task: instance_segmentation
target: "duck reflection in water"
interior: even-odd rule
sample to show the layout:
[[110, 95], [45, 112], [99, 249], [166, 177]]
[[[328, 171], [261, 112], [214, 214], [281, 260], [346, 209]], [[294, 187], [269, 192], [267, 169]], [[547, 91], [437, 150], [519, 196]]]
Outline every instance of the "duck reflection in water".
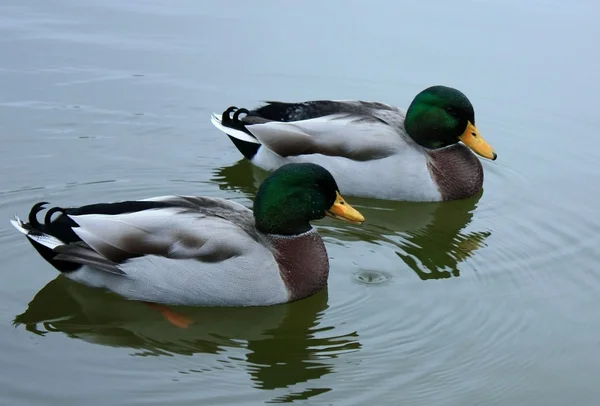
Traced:
[[[345, 241], [363, 241], [375, 244], [393, 244], [397, 256], [422, 280], [451, 278], [460, 276], [460, 264], [485, 245], [485, 241], [491, 234], [490, 230], [465, 232], [465, 229], [472, 220], [475, 210], [484, 191], [481, 191], [468, 199], [442, 202], [405, 202], [353, 197], [353, 205], [358, 208], [368, 220], [359, 231], [347, 226], [342, 229], [338, 226], [319, 230], [322, 235]], [[217, 169], [212, 180], [223, 190], [234, 190], [243, 192], [247, 197], [254, 196], [258, 186], [269, 173], [254, 166], [246, 160], [240, 160], [234, 165]]]
[[[178, 327], [143, 302], [131, 301], [101, 289], [84, 286], [59, 275], [36, 294], [25, 312], [16, 316], [14, 324], [42, 337], [50, 332], [61, 332], [72, 338], [101, 345], [136, 349], [132, 356], [193, 355], [201, 353], [217, 355], [217, 362], [208, 360], [192, 372], [210, 369], [212, 364], [219, 369], [223, 363], [239, 362], [248, 373], [257, 388], [269, 390], [290, 388], [295, 385], [316, 380], [334, 372], [334, 359], [361, 348], [357, 333], [342, 334], [330, 326], [323, 326], [321, 320], [328, 307], [328, 295], [326, 289], [311, 297], [287, 304], [265, 307], [227, 308], [197, 308], [168, 306], [173, 311], [190, 320], [187, 328]], [[310, 387], [276, 398], [278, 402], [308, 398], [330, 390], [312, 383]], [[232, 348], [243, 348], [247, 350], [246, 359], [240, 360], [227, 352]]]

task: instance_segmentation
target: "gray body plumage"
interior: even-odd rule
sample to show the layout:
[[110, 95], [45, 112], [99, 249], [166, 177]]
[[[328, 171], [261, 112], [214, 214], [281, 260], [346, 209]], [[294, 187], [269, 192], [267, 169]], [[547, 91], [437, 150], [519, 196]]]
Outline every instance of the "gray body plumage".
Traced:
[[12, 224], [31, 239], [58, 254], [58, 259], [82, 265], [78, 270], [64, 273], [67, 277], [90, 286], [106, 288], [127, 298], [151, 302], [186, 305], [227, 306], [268, 305], [290, 301], [290, 293], [283, 280], [268, 236], [261, 233], [255, 228], [253, 211], [241, 205], [221, 198], [166, 196], [139, 201], [156, 203], [157, 207], [116, 214], [89, 213], [85, 214], [64, 214], [77, 224], [71, 229], [82, 241], [66, 243], [55, 237], [39, 231], [17, 219]]

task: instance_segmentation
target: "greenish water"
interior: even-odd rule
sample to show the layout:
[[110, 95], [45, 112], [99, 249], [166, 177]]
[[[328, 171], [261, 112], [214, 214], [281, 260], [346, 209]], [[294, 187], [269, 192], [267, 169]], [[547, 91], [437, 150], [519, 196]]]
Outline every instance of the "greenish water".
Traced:
[[[0, 268], [0, 405], [252, 405], [275, 402], [323, 405], [595, 405], [600, 397], [600, 272], [599, 154], [597, 145], [600, 52], [598, 48], [600, 7], [594, 2], [469, 0], [412, 2], [216, 2], [139, 0], [135, 1], [5, 0], [0, 5]], [[346, 198], [368, 218], [362, 227], [326, 220], [317, 223], [332, 260], [328, 291], [295, 303], [267, 308], [233, 309], [177, 309], [194, 321], [188, 330], [172, 326], [155, 310], [105, 292], [80, 286], [59, 276], [7, 222], [15, 212], [24, 216], [32, 204], [42, 199], [61, 206], [180, 193], [227, 197], [249, 205], [264, 174], [244, 161], [228, 139], [210, 125], [209, 115], [231, 105], [251, 107], [265, 100], [305, 100], [323, 98], [376, 100], [406, 107], [418, 91], [432, 84], [452, 85], [467, 94], [475, 106], [478, 128], [499, 154], [497, 162], [484, 162], [484, 192], [465, 201], [425, 204]]]

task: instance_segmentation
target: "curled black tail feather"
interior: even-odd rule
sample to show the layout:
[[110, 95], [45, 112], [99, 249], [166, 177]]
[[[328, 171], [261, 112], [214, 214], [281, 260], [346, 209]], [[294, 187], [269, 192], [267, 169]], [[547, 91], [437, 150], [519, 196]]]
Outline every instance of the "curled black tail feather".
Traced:
[[234, 124], [232, 118], [232, 113], [235, 113], [238, 109], [238, 108], [234, 106], [230, 106], [222, 113], [221, 120], [222, 124], [228, 127], [230, 127], [238, 129]]
[[[256, 139], [256, 138], [246, 127], [246, 123], [243, 118], [251, 116], [251, 112], [244, 108], [239, 109], [235, 106], [231, 106], [222, 113], [221, 122], [226, 127], [240, 131], [241, 131]], [[251, 160], [256, 154], [260, 148], [260, 144], [246, 141], [240, 139], [228, 134], [228, 136], [236, 147], [247, 159]], [[241, 120], [240, 118], [240, 114], [246, 114]]]
[[[48, 202], [38, 202], [32, 208], [28, 216], [28, 222], [25, 226], [31, 233], [42, 233], [51, 235], [66, 243], [76, 242], [81, 240], [71, 228], [79, 226], [75, 222], [65, 215], [68, 210], [61, 207], [53, 207], [47, 210], [43, 223], [39, 223], [37, 216], [40, 211], [44, 210]], [[55, 213], [62, 213], [54, 219], [51, 218]]]
[[42, 225], [38, 222], [37, 217], [37, 213], [38, 213], [43, 210], [45, 205], [49, 203], [47, 202], [39, 202], [34, 205], [31, 209], [29, 214], [28, 217], [29, 226], [33, 229], [44, 232], [43, 231], [45, 230], [42, 230]]
[[248, 115], [250, 113], [247, 109], [243, 108], [241, 108], [234, 112], [233, 117], [233, 121], [236, 122], [240, 122], [239, 117], [240, 114], [244, 114]]
[[245, 114], [247, 117], [251, 114], [247, 109], [243, 108], [238, 109], [237, 107], [231, 106], [222, 113], [221, 122], [224, 126], [237, 130], [242, 131], [247, 134], [255, 138], [256, 138], [251, 132], [246, 129], [246, 123], [240, 118], [240, 114]]
[[58, 212], [63, 213], [65, 213], [65, 210], [63, 208], [57, 207], [53, 207], [47, 211], [45, 216], [44, 219], [44, 224], [51, 224], [52, 222], [52, 216], [53, 214]]
[[[64, 214], [65, 210], [59, 207], [55, 207], [48, 210], [44, 218], [43, 223], [40, 223], [37, 218], [38, 213], [43, 210], [48, 202], [40, 202], [33, 205], [28, 216], [28, 223], [22, 226], [28, 230], [28, 235], [32, 236], [44, 234], [50, 235], [60, 240], [66, 244], [82, 240], [72, 231], [71, 226], [78, 226]], [[81, 265], [73, 262], [61, 260], [56, 258], [58, 254], [56, 251], [41, 244], [32, 238], [28, 238], [29, 241], [36, 250], [42, 257], [59, 271], [65, 273], [73, 272], [81, 267]], [[58, 212], [64, 213], [52, 221], [52, 215]]]

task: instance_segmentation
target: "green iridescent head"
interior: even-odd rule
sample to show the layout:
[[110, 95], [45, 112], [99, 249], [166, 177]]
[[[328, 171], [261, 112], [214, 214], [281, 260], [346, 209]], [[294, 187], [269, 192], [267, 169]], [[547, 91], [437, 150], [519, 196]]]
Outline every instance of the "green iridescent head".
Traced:
[[300, 234], [311, 229], [310, 221], [323, 218], [327, 215], [335, 218], [347, 220], [356, 223], [361, 223], [365, 220], [361, 214], [344, 201], [340, 193], [336, 182], [330, 172], [318, 165], [310, 163], [292, 163], [280, 167], [267, 177], [258, 190], [254, 204], [254, 213], [257, 227], [260, 231], [271, 234], [292, 235]]
[[457, 143], [461, 141], [476, 153], [486, 158], [494, 160], [497, 156], [493, 149], [482, 137], [475, 125], [474, 109], [468, 98], [461, 92], [453, 88], [442, 86], [432, 86], [422, 91], [414, 98], [407, 111], [405, 119], [405, 129], [414, 141], [423, 147], [433, 149], [442, 148]]

